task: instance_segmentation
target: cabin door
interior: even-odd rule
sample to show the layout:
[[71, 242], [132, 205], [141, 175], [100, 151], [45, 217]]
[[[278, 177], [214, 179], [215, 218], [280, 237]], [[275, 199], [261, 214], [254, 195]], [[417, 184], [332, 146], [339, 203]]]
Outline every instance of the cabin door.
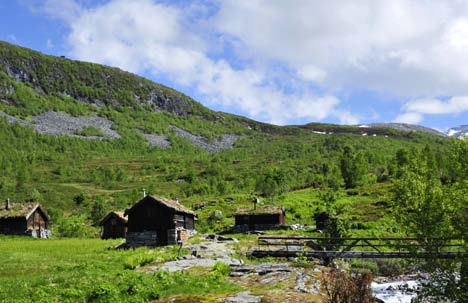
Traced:
[[167, 245], [168, 243], [168, 239], [167, 230], [159, 230], [157, 233], [158, 241], [158, 245]]

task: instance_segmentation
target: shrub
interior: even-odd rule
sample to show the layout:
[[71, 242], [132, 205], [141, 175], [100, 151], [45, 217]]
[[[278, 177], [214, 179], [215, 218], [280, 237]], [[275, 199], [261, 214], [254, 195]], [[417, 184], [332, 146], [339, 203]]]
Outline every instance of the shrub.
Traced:
[[134, 256], [130, 256], [125, 259], [124, 266], [125, 269], [134, 269], [138, 267], [146, 265], [152, 262], [156, 259], [155, 255], [151, 254], [142, 254]]
[[378, 259], [377, 259], [376, 263], [377, 263], [379, 274], [383, 276], [397, 276], [403, 274], [405, 271], [404, 265], [401, 260]]
[[323, 272], [322, 281], [322, 285], [324, 296], [324, 303], [374, 303], [375, 300], [372, 294], [371, 284], [372, 280], [372, 274], [368, 273], [361, 274], [354, 272], [349, 273], [342, 271], [333, 269], [327, 272]]
[[220, 262], [215, 262], [217, 263], [213, 264], [213, 272], [222, 276], [228, 276], [231, 272], [231, 267], [228, 265], [224, 263]]
[[80, 130], [78, 130], [74, 132], [76, 135], [83, 136], [95, 136], [100, 137], [104, 136], [103, 132], [100, 129], [93, 126], [87, 126], [85, 127], [84, 127]]

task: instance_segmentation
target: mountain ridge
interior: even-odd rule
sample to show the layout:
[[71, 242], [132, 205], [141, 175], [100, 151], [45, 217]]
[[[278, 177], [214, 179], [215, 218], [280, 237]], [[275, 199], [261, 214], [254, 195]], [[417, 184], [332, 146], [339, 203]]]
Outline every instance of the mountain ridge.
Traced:
[[[203, 106], [189, 97], [177, 91], [139, 76], [114, 67], [109, 67], [93, 63], [85, 62], [47, 55], [33, 50], [0, 41], [0, 70], [17, 82], [29, 83], [37, 92], [45, 94], [62, 94], [83, 102], [97, 105], [126, 106], [145, 106], [149, 110], [164, 110], [177, 115], [197, 114], [206, 115], [209, 111]], [[14, 91], [14, 87], [3, 85], [0, 89], [0, 96], [6, 97]]]
[[468, 131], [468, 125], [459, 125], [461, 126], [453, 127], [447, 130], [447, 135], [450, 137], [458, 138], [460, 139], [464, 139], [468, 137], [467, 135]]
[[[152, 112], [163, 111], [179, 116], [195, 115], [211, 121], [223, 119], [227, 116], [248, 127], [264, 132], [284, 132], [289, 133], [295, 129], [310, 129], [320, 132], [329, 129], [329, 133], [347, 133], [366, 134], [358, 129], [364, 125], [340, 125], [314, 122], [303, 125], [294, 125], [278, 126], [227, 113], [213, 111], [186, 95], [166, 86], [114, 67], [110, 67], [98, 64], [73, 60], [67, 58], [47, 55], [27, 48], [0, 41], [0, 99], [12, 106], [18, 106], [17, 102], [11, 97], [15, 91], [15, 86], [10, 82], [24, 83], [33, 88], [36, 93], [43, 95], [53, 95], [61, 98], [70, 97], [77, 101], [98, 106], [141, 108]], [[439, 136], [445, 136], [445, 134], [427, 127], [416, 125], [392, 123], [371, 123], [366, 125], [374, 134], [395, 135], [394, 131], [382, 131], [382, 129], [393, 129], [398, 131], [407, 132], [417, 131]], [[33, 114], [43, 113], [37, 111]]]

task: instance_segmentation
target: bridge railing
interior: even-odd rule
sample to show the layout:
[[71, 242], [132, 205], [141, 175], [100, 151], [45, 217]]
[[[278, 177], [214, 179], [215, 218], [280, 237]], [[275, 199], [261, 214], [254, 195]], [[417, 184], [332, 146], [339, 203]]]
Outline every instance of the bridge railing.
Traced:
[[305, 252], [312, 251], [316, 252], [325, 251], [343, 252], [354, 251], [371, 252], [382, 253], [386, 252], [401, 253], [437, 253], [441, 252], [466, 253], [466, 247], [464, 242], [460, 239], [442, 238], [428, 238], [424, 239], [416, 238], [406, 238], [388, 237], [384, 238], [370, 237], [354, 237], [336, 238], [314, 237], [282, 236], [260, 236], [258, 239], [258, 245], [269, 249], [290, 251], [293, 252]]

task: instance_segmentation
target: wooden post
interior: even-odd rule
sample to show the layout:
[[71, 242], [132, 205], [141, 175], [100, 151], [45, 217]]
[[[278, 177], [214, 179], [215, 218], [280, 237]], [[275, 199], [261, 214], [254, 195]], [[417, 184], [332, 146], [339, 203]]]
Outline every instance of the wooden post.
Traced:
[[460, 271], [460, 279], [459, 284], [460, 282], [460, 287], [461, 291], [465, 294], [466, 297], [463, 299], [468, 299], [468, 259], [466, 258], [465, 257], [462, 261]]

